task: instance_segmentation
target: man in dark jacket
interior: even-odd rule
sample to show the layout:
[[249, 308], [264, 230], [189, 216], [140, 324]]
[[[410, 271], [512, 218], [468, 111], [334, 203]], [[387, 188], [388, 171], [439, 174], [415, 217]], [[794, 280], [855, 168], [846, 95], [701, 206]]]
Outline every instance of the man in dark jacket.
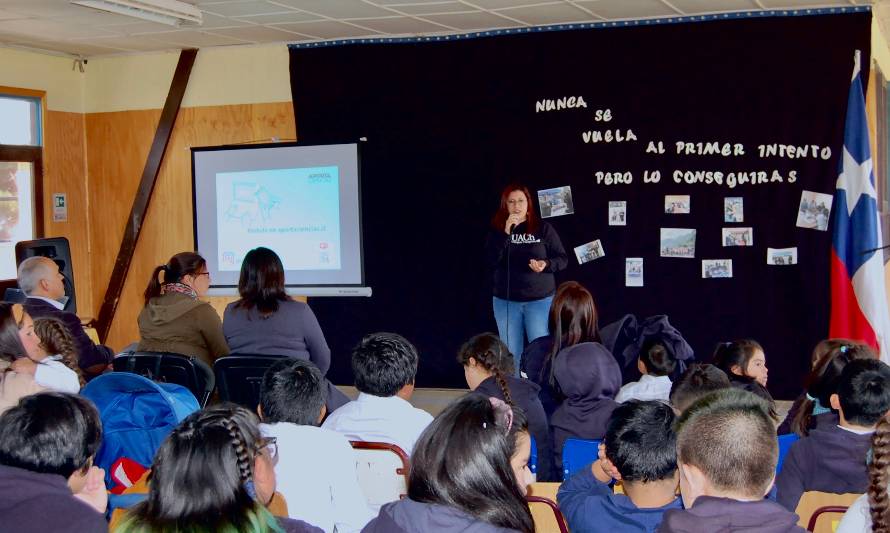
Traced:
[[26, 312], [33, 318], [55, 318], [63, 322], [73, 339], [77, 350], [79, 366], [85, 373], [87, 378], [100, 374], [111, 362], [114, 354], [111, 348], [101, 345], [96, 345], [85, 332], [79, 318], [75, 314], [64, 311], [60, 300], [65, 297], [64, 277], [55, 261], [46, 257], [36, 256], [24, 260], [18, 267], [18, 286], [28, 297], [24, 305]]
[[760, 398], [743, 390], [732, 388], [715, 392], [700, 399], [683, 413], [677, 424], [677, 446], [681, 493], [686, 510], [669, 510], [664, 513], [659, 531], [669, 533], [756, 531], [760, 533], [801, 533], [806, 531], [797, 525], [798, 516], [764, 497], [771, 488], [778, 456], [778, 446], [768, 404]]
[[105, 472], [91, 464], [101, 440], [101, 423], [95, 407], [86, 398], [65, 393], [46, 392], [24, 397], [18, 404], [0, 416], [0, 518], [0, 533], [60, 533], [65, 532], [92, 533], [107, 533], [108, 525], [103, 516], [107, 503], [107, 494], [103, 481]]
[[796, 508], [804, 491], [817, 491], [833, 493], [865, 493], [869, 485], [867, 458], [876, 424], [890, 409], [890, 367], [883, 362], [873, 359], [851, 361], [841, 374], [837, 393], [830, 396], [831, 407], [838, 412], [838, 416], [832, 419], [826, 418], [833, 415], [822, 415], [821, 423], [806, 436], [791, 446], [776, 483], [778, 502], [791, 511]]

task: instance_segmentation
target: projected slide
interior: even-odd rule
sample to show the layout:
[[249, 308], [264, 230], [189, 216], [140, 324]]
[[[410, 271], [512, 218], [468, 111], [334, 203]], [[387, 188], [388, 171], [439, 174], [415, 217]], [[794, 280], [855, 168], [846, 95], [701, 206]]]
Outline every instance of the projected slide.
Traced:
[[339, 195], [339, 172], [336, 166], [241, 171], [216, 173], [218, 257], [219, 271], [239, 271], [244, 256], [251, 249], [260, 245], [272, 249], [280, 256], [285, 270], [335, 270], [341, 268], [341, 257]]

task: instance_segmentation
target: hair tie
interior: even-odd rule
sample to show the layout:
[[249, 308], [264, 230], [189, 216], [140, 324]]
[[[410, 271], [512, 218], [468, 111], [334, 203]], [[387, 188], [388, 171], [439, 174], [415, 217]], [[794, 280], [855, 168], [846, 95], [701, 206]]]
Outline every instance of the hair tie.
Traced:
[[850, 348], [850, 346], [845, 344], [844, 344], [839, 347], [839, 351], [841, 354], [845, 354]]
[[808, 393], [806, 393], [806, 399], [812, 402], [816, 402], [819, 400]]
[[255, 500], [257, 497], [255, 486], [252, 479], [243, 483], [243, 485], [250, 498]]
[[[504, 424], [497, 424], [505, 427], [504, 435], [508, 435], [512, 427], [513, 419], [513, 409], [501, 399], [494, 397], [489, 397], [489, 401], [495, 412], [495, 419], [503, 420]], [[483, 428], [487, 427], [486, 423], [483, 423]]]

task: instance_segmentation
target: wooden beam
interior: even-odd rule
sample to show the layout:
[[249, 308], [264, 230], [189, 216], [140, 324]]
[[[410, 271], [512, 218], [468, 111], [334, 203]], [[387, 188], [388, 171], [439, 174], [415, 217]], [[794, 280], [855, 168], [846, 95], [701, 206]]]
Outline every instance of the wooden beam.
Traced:
[[167, 146], [169, 142], [197, 53], [197, 49], [181, 50], [179, 59], [154, 138], [133, 203], [119, 250], [99, 314], [96, 326], [100, 339], [104, 342], [108, 334], [123, 288], [143, 223]]

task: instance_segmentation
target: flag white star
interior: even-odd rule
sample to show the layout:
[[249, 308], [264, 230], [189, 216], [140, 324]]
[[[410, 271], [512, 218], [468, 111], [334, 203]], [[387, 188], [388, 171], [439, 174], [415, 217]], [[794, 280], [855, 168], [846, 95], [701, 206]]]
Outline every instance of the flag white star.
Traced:
[[870, 178], [873, 167], [873, 161], [870, 157], [860, 165], [844, 146], [843, 155], [843, 170], [839, 176], [837, 182], [837, 189], [841, 189], [845, 190], [847, 195], [846, 204], [848, 215], [852, 216], [852, 212], [863, 193], [877, 200], [877, 195]]

